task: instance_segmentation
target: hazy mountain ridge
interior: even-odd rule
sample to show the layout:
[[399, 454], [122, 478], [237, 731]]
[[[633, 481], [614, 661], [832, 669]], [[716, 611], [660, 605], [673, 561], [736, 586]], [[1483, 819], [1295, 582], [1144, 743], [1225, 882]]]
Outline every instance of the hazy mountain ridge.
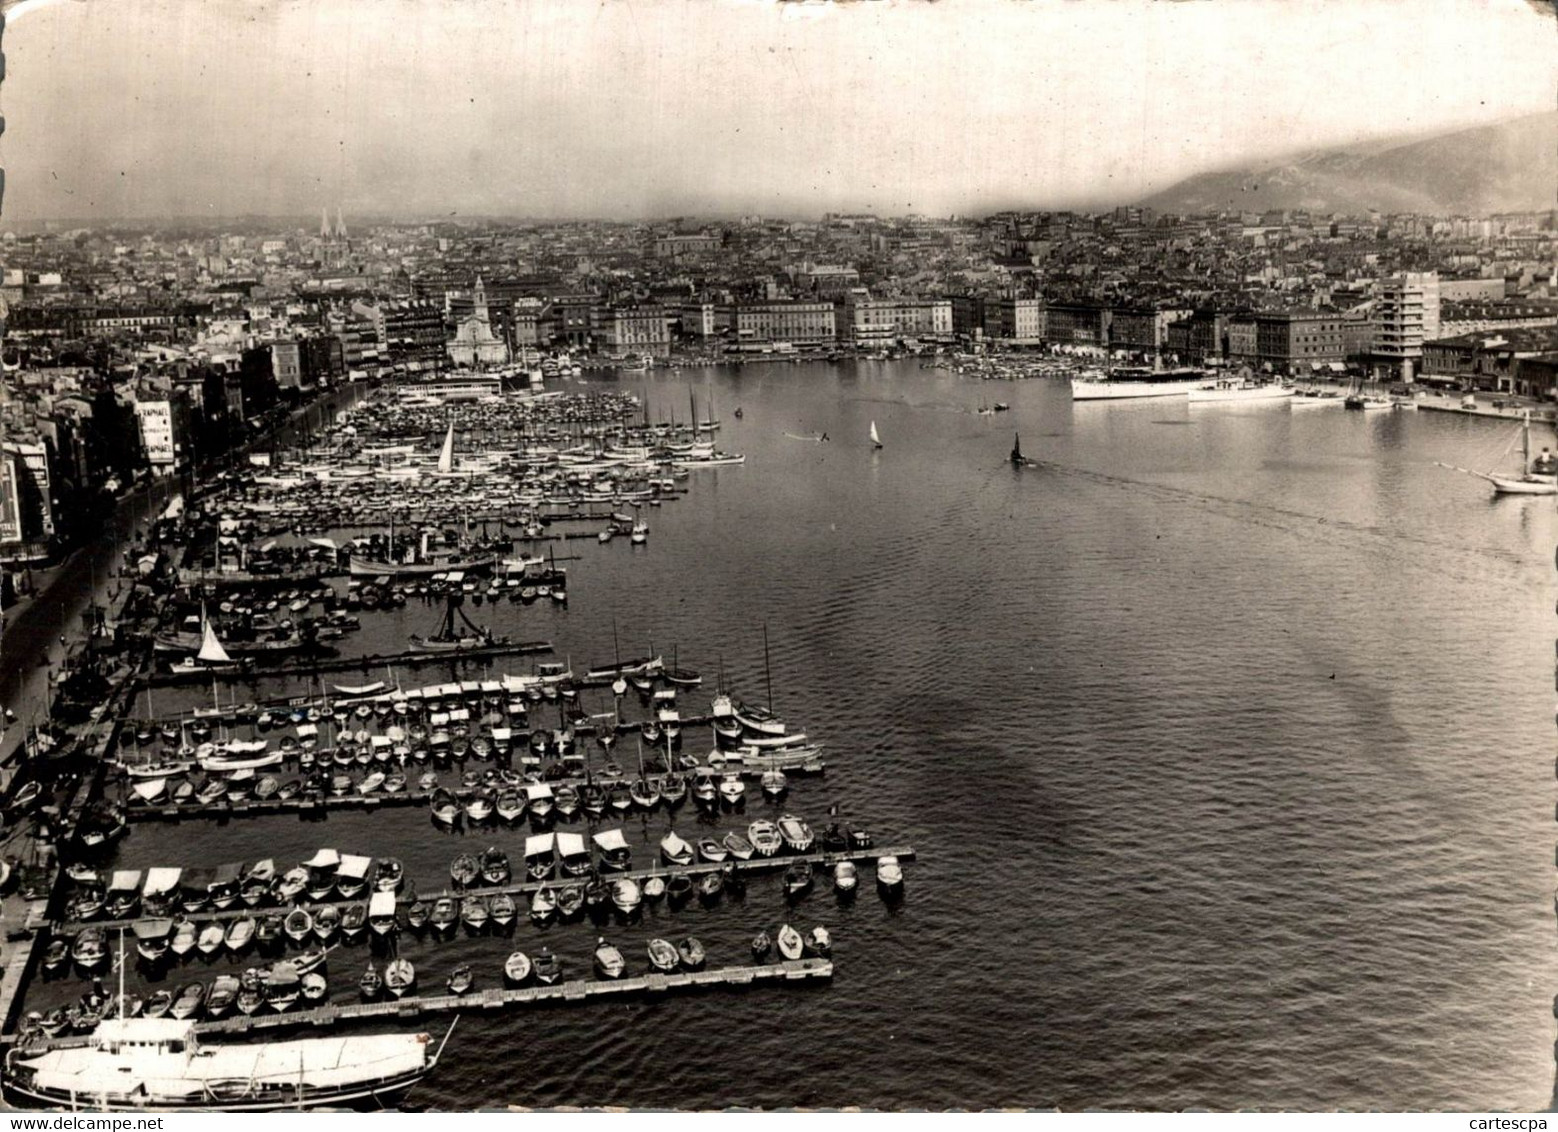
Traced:
[[1320, 212], [1361, 213], [1369, 211], [1478, 215], [1554, 208], [1558, 176], [1558, 112], [1547, 112], [1491, 125], [1453, 131], [1379, 149], [1366, 143], [1295, 156], [1278, 163], [1198, 174], [1144, 200], [1142, 204], [1167, 212], [1198, 213], [1222, 210], [1304, 209]]

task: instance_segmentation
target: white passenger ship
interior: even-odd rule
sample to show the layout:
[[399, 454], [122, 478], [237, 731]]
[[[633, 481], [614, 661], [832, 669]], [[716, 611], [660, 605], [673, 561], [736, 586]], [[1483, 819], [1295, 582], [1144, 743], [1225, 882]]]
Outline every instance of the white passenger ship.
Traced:
[[1205, 371], [1196, 369], [1155, 370], [1147, 367], [1134, 368], [1116, 368], [1103, 377], [1073, 377], [1071, 384], [1073, 401], [1153, 398], [1186, 395], [1192, 389], [1207, 382], [1208, 376]]

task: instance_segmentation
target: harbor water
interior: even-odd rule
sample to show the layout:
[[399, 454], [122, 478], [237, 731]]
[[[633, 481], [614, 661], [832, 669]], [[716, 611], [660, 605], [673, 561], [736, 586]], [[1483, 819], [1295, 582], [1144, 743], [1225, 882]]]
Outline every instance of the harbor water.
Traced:
[[[1552, 499], [1494, 499], [1487, 483], [1434, 465], [1480, 466], [1501, 453], [1509, 426], [1445, 414], [1151, 401], [1073, 405], [1062, 382], [982, 383], [909, 361], [697, 369], [565, 382], [646, 394], [652, 417], [686, 419], [690, 397], [723, 421], [717, 443], [747, 464], [693, 472], [686, 498], [647, 512], [648, 544], [566, 542], [569, 603], [466, 608], [493, 632], [550, 641], [575, 668], [654, 651], [705, 674], [682, 713], [705, 709], [717, 672], [745, 700], [766, 704], [765, 625], [773, 709], [826, 745], [827, 775], [796, 782], [784, 806], [821, 829], [831, 808], [870, 827], [879, 845], [913, 844], [903, 901], [886, 905], [866, 884], [848, 905], [825, 882], [787, 908], [777, 877], [753, 878], [744, 897], [605, 929], [639, 971], [647, 938], [698, 936], [715, 966], [744, 962], [757, 927], [828, 925], [838, 969], [832, 983], [560, 1006], [462, 1019], [445, 1059], [410, 1100], [431, 1107], [498, 1105], [1246, 1108], [1533, 1109], [1551, 1098], [1554, 976], [1551, 676], [1555, 526]], [[451, 856], [499, 843], [519, 862], [524, 831], [440, 834], [421, 808], [305, 820], [139, 823], [117, 852], [125, 868], [275, 857], [285, 867], [320, 847], [400, 857], [423, 892], [445, 885]], [[512, 938], [407, 945], [429, 984], [466, 961], [493, 987], [507, 951], [548, 945], [583, 975], [597, 928], [519, 924]], [[438, 624], [439, 606], [415, 603], [371, 617], [342, 651], [391, 653]], [[637, 845], [704, 832], [691, 808], [627, 820]], [[211, 689], [157, 690], [158, 714], [210, 702]], [[331, 954], [331, 982], [349, 990], [365, 958]], [[1016, 432], [1034, 466], [1015, 470], [1006, 459]], [[727, 829], [774, 810], [755, 796]]]

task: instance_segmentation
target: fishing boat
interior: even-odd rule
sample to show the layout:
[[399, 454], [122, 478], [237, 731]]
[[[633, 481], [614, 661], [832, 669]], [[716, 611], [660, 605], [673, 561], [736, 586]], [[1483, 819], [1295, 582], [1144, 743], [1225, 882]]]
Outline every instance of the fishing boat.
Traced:
[[219, 1020], [225, 1017], [234, 1009], [240, 986], [239, 978], [231, 975], [221, 975], [214, 980], [206, 996], [205, 1009], [206, 1017], [211, 1020]]
[[394, 892], [377, 891], [370, 898], [367, 913], [368, 925], [371, 932], [382, 938], [394, 933], [397, 928], [397, 901]]
[[169, 1009], [171, 1017], [181, 1020], [189, 1019], [200, 1013], [206, 1001], [207, 989], [203, 982], [193, 981], [180, 987]]
[[598, 852], [601, 867], [606, 869], [621, 870], [628, 868], [631, 863], [631, 849], [620, 828], [594, 833], [593, 840]]
[[603, 979], [617, 979], [624, 975], [626, 968], [625, 959], [616, 947], [607, 943], [603, 938], [599, 938], [594, 954], [594, 969]]
[[630, 916], [639, 909], [642, 901], [642, 890], [635, 880], [625, 877], [618, 880], [612, 885], [611, 898], [614, 905], [624, 916]]
[[696, 844], [699, 857], [704, 861], [712, 863], [724, 862], [730, 853], [725, 845], [711, 836], [705, 835], [697, 840]]
[[760, 962], [766, 959], [772, 950], [772, 942], [766, 930], [760, 930], [753, 938], [751, 942], [751, 949], [754, 959]]
[[835, 865], [833, 878], [836, 891], [842, 895], [853, 894], [857, 888], [858, 878], [858, 872], [854, 863], [849, 861], [840, 861]]
[[876, 876], [878, 885], [883, 891], [891, 893], [901, 889], [903, 882], [903, 875], [900, 863], [896, 856], [883, 856], [876, 861]]
[[704, 947], [696, 938], [687, 937], [677, 946], [677, 951], [681, 964], [690, 970], [697, 970], [702, 968], [706, 959], [706, 953]]
[[558, 896], [553, 890], [543, 883], [535, 892], [532, 897], [530, 912], [532, 918], [538, 922], [543, 922], [555, 914], [558, 908]]
[[403, 998], [416, 984], [416, 975], [414, 965], [408, 960], [402, 957], [397, 957], [389, 962], [384, 972], [384, 984], [389, 993], [396, 998]]
[[466, 888], [474, 885], [480, 874], [480, 866], [476, 857], [469, 853], [460, 853], [452, 862], [450, 868], [450, 874], [453, 884], [458, 888]]
[[383, 978], [370, 960], [358, 982], [360, 997], [366, 1002], [374, 1002], [383, 994], [384, 986]]
[[291, 910], [284, 919], [283, 930], [287, 937], [295, 942], [301, 943], [313, 933], [313, 916], [306, 908], [296, 907]]
[[429, 924], [437, 932], [446, 932], [453, 928], [460, 918], [460, 901], [451, 897], [441, 897], [433, 901], [429, 916]]
[[831, 936], [825, 926], [818, 925], [807, 934], [805, 942], [808, 949], [820, 956], [827, 956], [831, 954]]
[[137, 920], [131, 927], [136, 939], [137, 954], [148, 963], [157, 963], [167, 955], [170, 947], [170, 939], [174, 929], [173, 921], [166, 919]]
[[524, 855], [526, 874], [530, 880], [539, 881], [551, 877], [554, 871], [556, 862], [556, 835], [551, 833], [527, 836]]
[[668, 864], [678, 866], [690, 865], [694, 863], [694, 852], [693, 847], [671, 830], [661, 839], [660, 846], [661, 857]]
[[797, 861], [786, 869], [783, 878], [783, 885], [786, 895], [792, 897], [801, 895], [810, 889], [812, 885], [812, 868], [809, 862]]
[[774, 800], [781, 798], [786, 792], [788, 788], [788, 779], [782, 770], [774, 769], [763, 772], [760, 781], [760, 787], [765, 796]]
[[489, 902], [489, 910], [492, 921], [501, 928], [505, 928], [513, 922], [517, 915], [517, 906], [512, 896], [501, 892], [491, 898]]
[[473, 969], [469, 964], [461, 964], [453, 970], [446, 982], [446, 987], [451, 995], [464, 995], [469, 993], [473, 990], [475, 981]]
[[534, 960], [532, 966], [534, 976], [537, 982], [543, 985], [552, 985], [560, 980], [563, 970], [563, 966], [559, 958], [548, 949], [543, 947]]
[[797, 853], [807, 852], [812, 846], [814, 838], [811, 828], [805, 821], [791, 814], [782, 814], [777, 820], [777, 827], [781, 837], [788, 848]]
[[804, 950], [804, 941], [799, 932], [787, 923], [781, 926], [778, 932], [776, 941], [778, 950], [782, 958], [786, 960], [797, 960], [802, 958]]
[[176, 923], [170, 940], [169, 949], [177, 957], [182, 958], [195, 949], [198, 941], [198, 928], [192, 921], [185, 919]]
[[748, 837], [757, 857], [773, 857], [785, 844], [783, 836], [775, 823], [766, 819], [760, 819], [751, 823], [748, 829]]
[[519, 987], [528, 982], [532, 973], [532, 964], [527, 955], [521, 951], [515, 951], [509, 955], [505, 961], [503, 970], [505, 982], [510, 986]]
[[670, 942], [660, 938], [654, 938], [648, 941], [646, 948], [649, 961], [652, 968], [663, 973], [674, 973], [679, 967], [679, 958], [677, 950]]
[[738, 831], [728, 831], [723, 837], [721, 842], [729, 857], [742, 861], [750, 860], [755, 852], [753, 844]]
[[454, 793], [445, 788], [441, 787], [434, 791], [430, 804], [433, 818], [443, 824], [452, 825], [458, 820], [461, 809], [457, 798]]
[[482, 854], [479, 860], [481, 878], [484, 884], [493, 887], [504, 885], [509, 881], [511, 873], [508, 855], [495, 847], [489, 846]]

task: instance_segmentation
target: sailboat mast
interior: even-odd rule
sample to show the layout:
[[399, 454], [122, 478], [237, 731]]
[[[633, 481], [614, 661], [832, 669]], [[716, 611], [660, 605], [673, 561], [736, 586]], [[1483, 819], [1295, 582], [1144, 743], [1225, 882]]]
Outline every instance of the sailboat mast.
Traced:
[[765, 666], [765, 681], [767, 693], [767, 705], [769, 712], [772, 712], [772, 688], [768, 636], [765, 622], [763, 629], [764, 654]]

